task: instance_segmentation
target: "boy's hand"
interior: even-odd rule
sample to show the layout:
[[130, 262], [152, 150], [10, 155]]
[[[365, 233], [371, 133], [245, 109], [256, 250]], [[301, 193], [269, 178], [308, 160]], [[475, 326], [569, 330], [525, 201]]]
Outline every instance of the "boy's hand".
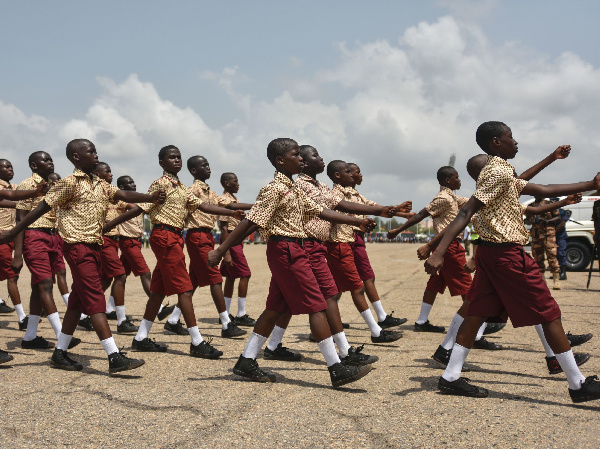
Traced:
[[218, 265], [222, 257], [221, 256], [217, 250], [210, 250], [207, 255], [208, 261], [208, 265], [212, 267]]
[[564, 145], [557, 147], [555, 151], [553, 152], [555, 159], [564, 159], [568, 157], [570, 153], [571, 149], [571, 145]]
[[474, 258], [472, 258], [467, 261], [463, 267], [464, 270], [468, 273], [474, 273], [476, 270], [476, 263]]
[[245, 213], [243, 210], [235, 210], [233, 213], [232, 217], [240, 221], [244, 219], [246, 214]]
[[21, 256], [14, 256], [11, 263], [11, 267], [13, 271], [14, 272], [18, 274], [21, 270], [23, 266], [23, 257]]
[[424, 264], [425, 270], [428, 274], [432, 274], [436, 273], [440, 270], [443, 265], [443, 257], [440, 256], [435, 253], [433, 253], [425, 262]]
[[427, 260], [431, 253], [431, 249], [428, 243], [426, 243], [426, 244], [419, 248], [418, 247], [417, 253], [419, 260]]
[[389, 239], [393, 239], [400, 233], [399, 228], [395, 228], [395, 229], [390, 230], [387, 235], [388, 240]]
[[373, 230], [376, 226], [376, 224], [374, 220], [366, 218], [366, 219], [361, 220], [360, 228], [362, 232], [366, 232], [367, 233]]
[[162, 204], [165, 202], [166, 196], [166, 191], [164, 190], [160, 190], [153, 192], [151, 195], [153, 199], [153, 201], [152, 199], [153, 204]]
[[578, 203], [582, 201], [582, 194], [580, 193], [576, 193], [578, 194], [573, 194], [566, 197], [565, 200], [566, 205], [569, 205]]
[[44, 181], [43, 182], [36, 186], [35, 190], [37, 194], [38, 197], [45, 196], [49, 189], [49, 185]]
[[9, 243], [13, 241], [15, 237], [12, 234], [11, 230], [0, 231], [0, 243], [5, 244]]
[[231, 251], [227, 251], [223, 257], [223, 262], [229, 266], [233, 265], [232, 264], [232, 258], [230, 252]]
[[383, 208], [381, 213], [380, 214], [381, 217], [384, 217], [391, 218], [396, 214], [397, 210], [397, 206], [387, 206]]
[[412, 209], [412, 201], [406, 201], [401, 204], [396, 206], [398, 210], [398, 212], [403, 212], [407, 213], [411, 211]]

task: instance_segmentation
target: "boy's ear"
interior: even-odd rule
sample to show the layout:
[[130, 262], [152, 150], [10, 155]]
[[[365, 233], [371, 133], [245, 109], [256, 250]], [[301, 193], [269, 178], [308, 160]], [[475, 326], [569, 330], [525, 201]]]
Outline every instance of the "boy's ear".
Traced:
[[284, 163], [283, 162], [284, 158], [281, 156], [276, 156], [275, 162], [280, 165]]
[[164, 161], [159, 159], [159, 165], [164, 168]]

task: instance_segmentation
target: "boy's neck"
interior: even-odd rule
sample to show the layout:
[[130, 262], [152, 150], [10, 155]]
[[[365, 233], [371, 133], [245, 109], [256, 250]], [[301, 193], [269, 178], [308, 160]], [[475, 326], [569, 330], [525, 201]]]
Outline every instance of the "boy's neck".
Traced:
[[317, 173], [315, 172], [311, 172], [303, 171], [302, 173], [310, 177], [314, 180], [316, 180]]
[[175, 177], [176, 178], [178, 178], [178, 172], [172, 172], [167, 170], [163, 170], [167, 173]]
[[238, 192], [235, 192], [226, 188], [224, 190], [225, 193], [229, 193], [230, 195], [234, 195]]
[[289, 179], [293, 181], [292, 175], [297, 174], [298, 173], [292, 173], [284, 171], [280, 169], [276, 169], [276, 171], [284, 175], [289, 178]]
[[89, 176], [90, 179], [93, 179], [94, 175], [95, 177], [94, 169], [85, 169], [78, 164], [74, 164], [74, 167]]
[[11, 182], [12, 178], [9, 179], [0, 177], [1, 180], [6, 182], [9, 183], [10, 183], [10, 180]]
[[48, 176], [51, 174], [49, 173], [45, 175], [37, 171], [32, 170], [32, 172], [36, 174], [41, 177], [44, 181], [48, 181]]
[[205, 183], [206, 183], [207, 179], [210, 179], [208, 178], [204, 178], [204, 179], [200, 177], [194, 176], [194, 180], [199, 180]]
[[486, 153], [490, 156], [495, 156], [500, 158], [506, 161], [507, 159], [507, 158], [499, 154], [490, 152], [488, 153]]

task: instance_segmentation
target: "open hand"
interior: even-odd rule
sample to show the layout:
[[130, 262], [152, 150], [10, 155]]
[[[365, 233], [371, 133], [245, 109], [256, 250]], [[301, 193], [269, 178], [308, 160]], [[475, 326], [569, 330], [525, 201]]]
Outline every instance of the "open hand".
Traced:
[[431, 253], [431, 249], [429, 245], [430, 244], [426, 244], [419, 248], [418, 247], [417, 253], [419, 260], [427, 260]]
[[425, 270], [428, 274], [432, 274], [436, 273], [440, 270], [443, 265], [443, 257], [438, 255], [434, 252], [425, 262], [424, 264]]
[[362, 232], [366, 232], [367, 233], [372, 231], [376, 226], [376, 224], [374, 220], [367, 218], [362, 220], [361, 221], [360, 228]]
[[557, 147], [555, 151], [553, 152], [555, 159], [564, 159], [568, 157], [570, 153], [571, 149], [571, 145], [562, 145], [558, 147]]
[[468, 273], [474, 273], [476, 270], [476, 263], [474, 258], [471, 258], [464, 264], [463, 269]]
[[388, 240], [389, 239], [393, 239], [398, 235], [400, 231], [399, 228], [395, 228], [395, 229], [390, 230], [387, 235]]
[[398, 211], [401, 212], [410, 212], [412, 209], [412, 201], [406, 201], [401, 204], [397, 206]]
[[578, 194], [574, 194], [567, 196], [566, 200], [565, 198], [566, 205], [574, 204], [579, 203], [582, 201], [582, 194], [580, 193], [576, 193]]
[[212, 250], [207, 253], [208, 262], [208, 266], [214, 266], [218, 265], [222, 257], [221, 256], [217, 250]]
[[234, 211], [233, 212], [232, 217], [238, 220], [240, 220], [244, 219], [246, 214], [245, 213], [243, 210], [236, 210]]

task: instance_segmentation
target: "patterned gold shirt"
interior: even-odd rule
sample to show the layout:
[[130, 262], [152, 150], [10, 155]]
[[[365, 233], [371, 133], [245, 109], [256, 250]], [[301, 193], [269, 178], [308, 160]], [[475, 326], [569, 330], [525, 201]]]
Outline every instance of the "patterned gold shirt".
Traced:
[[[198, 179], [197, 178], [188, 190], [190, 194], [196, 196], [202, 202], [213, 205], [218, 205], [218, 196], [215, 192], [211, 190], [208, 184]], [[202, 211], [197, 208], [188, 213], [186, 220], [186, 228], [195, 228], [204, 227], [213, 228], [215, 224], [216, 216]]]
[[51, 207], [58, 207], [58, 232], [66, 243], [77, 243], [102, 244], [102, 228], [104, 224], [109, 203], [113, 202], [114, 196], [119, 189], [94, 175], [91, 180], [86, 173], [76, 168], [73, 174], [60, 180], [51, 187], [45, 198], [46, 203]]
[[[232, 194], [228, 192], [224, 192], [222, 196], [218, 197], [218, 205], [225, 208], [228, 204], [235, 203], [239, 203], [238, 199]], [[238, 224], [239, 224], [240, 220], [230, 216], [218, 216], [218, 220], [223, 223], [227, 223], [227, 229], [229, 232], [233, 231]]]
[[[118, 201], [117, 203], [113, 204], [114, 203], [109, 203], [105, 220], [105, 222], [109, 222], [116, 218], [127, 209], [127, 203], [122, 201]], [[110, 236], [119, 236], [119, 226], [112, 229], [108, 232], [103, 235]]]
[[[296, 180], [295, 184], [304, 191], [306, 195], [324, 208], [334, 209], [343, 198], [341, 193], [332, 191], [324, 184], [305, 174], [300, 174]], [[317, 217], [306, 223], [305, 230], [308, 236], [323, 241], [329, 240], [332, 223]]]
[[437, 234], [449, 225], [456, 217], [460, 208], [468, 201], [468, 198], [455, 195], [453, 191], [447, 187], [443, 186], [440, 186], [440, 191], [425, 208], [432, 218], [433, 219], [434, 233]]
[[[12, 229], [15, 225], [15, 209], [9, 208], [0, 208], [0, 231], [8, 230]], [[6, 190], [4, 189], [13, 190], [15, 185], [12, 185], [8, 182], [0, 179], [0, 190]]]
[[202, 204], [201, 200], [194, 195], [190, 193], [183, 183], [174, 175], [165, 171], [162, 177], [154, 181], [149, 188], [148, 195], [160, 190], [165, 190], [166, 194], [166, 198], [164, 204], [142, 203], [138, 205], [150, 216], [152, 224], [163, 224], [174, 227], [183, 229], [185, 226], [185, 219], [189, 211], [194, 210]]
[[117, 226], [118, 231], [118, 235], [122, 237], [141, 238], [143, 234], [143, 213]]
[[[45, 214], [29, 226], [28, 228], [54, 228], [56, 221], [56, 214], [54, 210], [52, 210]], [[43, 178], [38, 173], [33, 173], [32, 176], [21, 182], [17, 188], [17, 190], [34, 190], [40, 184], [44, 182]], [[44, 198], [42, 197], [36, 197], [25, 200], [18, 201], [16, 207], [19, 210], [24, 210], [28, 212], [36, 208], [41, 203]]]
[[323, 208], [311, 199], [289, 178], [280, 172], [276, 172], [274, 179], [261, 189], [254, 205], [247, 215], [247, 219], [260, 227], [263, 238], [267, 239], [273, 235], [301, 238], [307, 238], [305, 227], [306, 223], [316, 217], [322, 212]]
[[[347, 243], [354, 242], [354, 231], [360, 228], [351, 225], [341, 224], [332, 224], [330, 236], [330, 241], [341, 243]], [[341, 195], [343, 200], [361, 204], [374, 205], [377, 204], [367, 199], [359, 193], [352, 187], [344, 187], [338, 184], [334, 184], [332, 191], [336, 194]], [[356, 215], [357, 217], [364, 218], [364, 216]]]
[[527, 185], [527, 181], [514, 178], [514, 168], [507, 161], [495, 156], [489, 156], [488, 161], [480, 173], [473, 196], [485, 205], [478, 212], [479, 217], [476, 228], [477, 232], [483, 240], [500, 243], [509, 242], [525, 245], [529, 242], [529, 235], [525, 227], [522, 216], [523, 208], [519, 202], [519, 197], [523, 188]]

